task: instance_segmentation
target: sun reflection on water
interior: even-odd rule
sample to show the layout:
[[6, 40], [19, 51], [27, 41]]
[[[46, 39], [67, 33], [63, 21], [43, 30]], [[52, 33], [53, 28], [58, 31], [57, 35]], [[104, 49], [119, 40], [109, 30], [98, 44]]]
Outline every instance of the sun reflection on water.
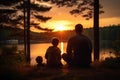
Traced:
[[64, 52], [64, 45], [62, 41], [60, 44], [61, 49], [60, 47], [61, 50], [61, 54], [65, 53]]

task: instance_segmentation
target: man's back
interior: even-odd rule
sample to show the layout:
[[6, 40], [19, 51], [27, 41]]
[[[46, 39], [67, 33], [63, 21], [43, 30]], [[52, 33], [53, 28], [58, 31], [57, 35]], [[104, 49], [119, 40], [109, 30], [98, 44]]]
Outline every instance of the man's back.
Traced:
[[91, 46], [91, 42], [90, 41], [86, 36], [82, 35], [77, 35], [69, 39], [67, 50], [68, 54], [70, 50], [71, 51], [70, 49], [72, 49], [73, 57], [74, 55], [73, 60], [74, 64], [81, 64], [79, 65], [85, 64], [89, 64], [91, 61], [91, 50], [92, 52], [91, 48], [92, 50]]
[[67, 49], [67, 54], [65, 54], [62, 56], [65, 61], [66, 61], [68, 65], [73, 66], [77, 66], [86, 67], [90, 66], [91, 60], [92, 46], [92, 44], [89, 38], [82, 34], [83, 30], [83, 28], [82, 24], [77, 24], [76, 23], [75, 28], [76, 35], [72, 37], [68, 40]]

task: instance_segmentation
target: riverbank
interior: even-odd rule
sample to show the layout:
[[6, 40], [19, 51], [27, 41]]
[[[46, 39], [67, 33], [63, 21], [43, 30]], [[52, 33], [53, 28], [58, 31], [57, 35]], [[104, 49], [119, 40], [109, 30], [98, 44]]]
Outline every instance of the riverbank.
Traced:
[[84, 68], [71, 68], [71, 69], [64, 67], [61, 69], [51, 69], [44, 67], [39, 67], [39, 68], [35, 66], [20, 66], [18, 67], [13, 67], [9, 68], [11, 67], [8, 68], [4, 67], [4, 69], [0, 68], [0, 80], [120, 80], [120, 69], [116, 69], [104, 68], [86, 68], [88, 69]]
[[[34, 73], [38, 74], [37, 76], [32, 74], [33, 76], [32, 75], [33, 80], [35, 80], [34, 78], [36, 78], [36, 80], [38, 80], [38, 79], [41, 80], [119, 80], [120, 78], [119, 79], [120, 74], [120, 70], [105, 69], [64, 69], [60, 70], [52, 69], [49, 69], [45, 70], [45, 72], [41, 73], [42, 72], [38, 70], [38, 71]], [[40, 76], [43, 74], [45, 75], [46, 73], [46, 76]]]
[[4, 64], [0, 66], [0, 80], [120, 80], [120, 58], [115, 58], [107, 59], [103, 62], [94, 62], [91, 64], [92, 68], [69, 68], [67, 67], [69, 66], [65, 65], [60, 69], [48, 68], [44, 66], [37, 67], [36, 65], [32, 66], [31, 65], [27, 65], [27, 64], [21, 61], [20, 62], [20, 57], [18, 57], [14, 55], [10, 56], [11, 55], [7, 56], [4, 56], [2, 60], [5, 59], [6, 65], [4, 62]]

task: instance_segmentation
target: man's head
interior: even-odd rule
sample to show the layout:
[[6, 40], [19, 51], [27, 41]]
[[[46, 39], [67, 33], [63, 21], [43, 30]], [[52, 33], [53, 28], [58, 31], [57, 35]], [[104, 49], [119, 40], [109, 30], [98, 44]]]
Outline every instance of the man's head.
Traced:
[[83, 25], [81, 24], [77, 24], [76, 23], [75, 28], [76, 33], [82, 33], [83, 29]]

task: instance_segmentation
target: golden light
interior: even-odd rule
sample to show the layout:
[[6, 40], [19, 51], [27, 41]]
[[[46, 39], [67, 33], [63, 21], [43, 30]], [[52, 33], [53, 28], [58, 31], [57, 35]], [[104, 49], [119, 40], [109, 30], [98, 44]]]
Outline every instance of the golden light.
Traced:
[[68, 30], [72, 30], [73, 28], [73, 23], [71, 21], [65, 20], [53, 20], [49, 21], [45, 23], [42, 23], [39, 25], [45, 27], [43, 28], [54, 29], [54, 31], [59, 31]]
[[58, 24], [55, 28], [55, 31], [61, 31], [66, 30], [66, 26], [62, 24]]
[[69, 30], [71, 28], [70, 24], [71, 26], [71, 22], [66, 20], [58, 20], [60, 21], [56, 21], [52, 22], [53, 28], [54, 26], [54, 31], [58, 31]]
[[61, 54], [65, 53], [64, 52], [64, 46], [63, 42], [60, 43], [61, 47]]

